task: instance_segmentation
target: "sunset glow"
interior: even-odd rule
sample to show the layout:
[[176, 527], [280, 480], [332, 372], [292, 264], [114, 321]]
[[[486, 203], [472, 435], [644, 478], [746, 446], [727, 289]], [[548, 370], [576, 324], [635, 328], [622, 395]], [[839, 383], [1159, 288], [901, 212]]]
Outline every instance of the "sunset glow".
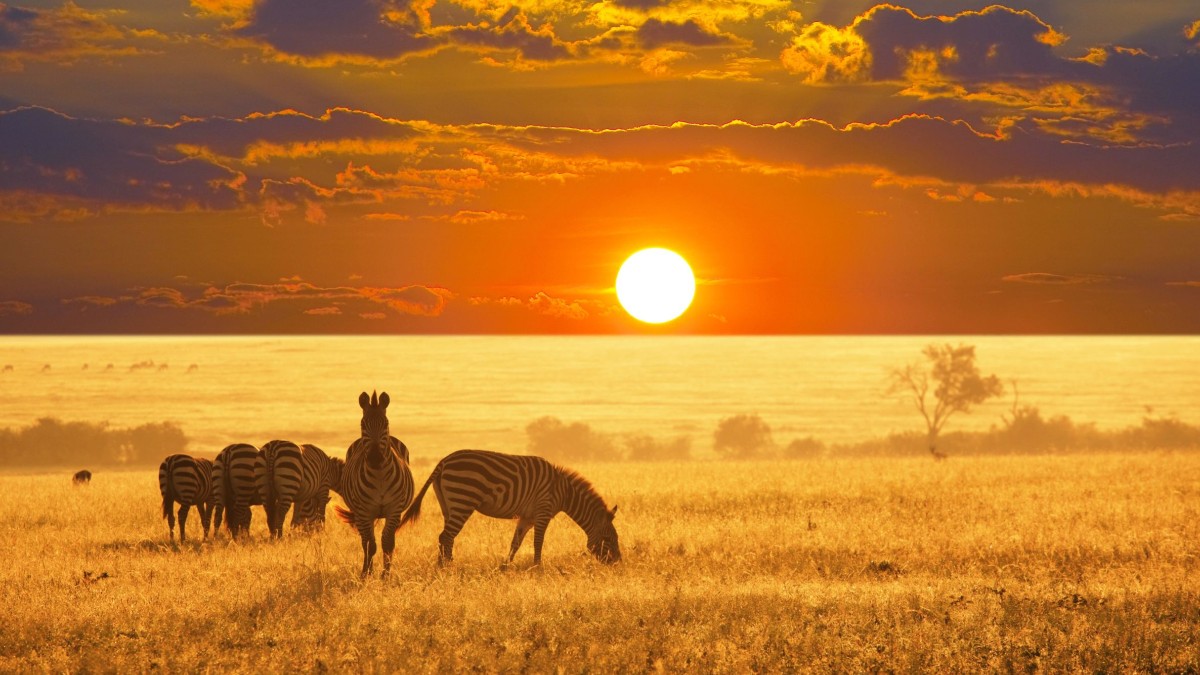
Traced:
[[706, 271], [706, 293], [680, 321], [698, 334], [1191, 333], [1200, 331], [1200, 154], [1200, 14], [1193, 3], [1013, 3], [736, 0], [732, 2], [378, 2], [374, 0], [191, 0], [187, 2], [27, 0], [0, 4], [0, 327], [2, 333], [610, 334], [624, 331], [624, 311], [611, 291], [613, 262], [651, 241], [686, 243], [689, 257]]

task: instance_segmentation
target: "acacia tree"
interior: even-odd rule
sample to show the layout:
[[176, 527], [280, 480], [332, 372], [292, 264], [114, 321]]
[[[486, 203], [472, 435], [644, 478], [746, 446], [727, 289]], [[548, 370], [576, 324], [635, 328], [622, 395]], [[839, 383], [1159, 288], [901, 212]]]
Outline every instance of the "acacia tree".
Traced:
[[[939, 435], [950, 417], [957, 413], [969, 414], [971, 407], [1003, 394], [1003, 385], [996, 375], [982, 376], [975, 362], [975, 346], [962, 344], [956, 347], [947, 343], [943, 345], [930, 344], [922, 350], [928, 364], [914, 363], [891, 371], [889, 393], [903, 395], [910, 398], [926, 423], [928, 448], [935, 460], [946, 457], [936, 447]], [[929, 400], [931, 384], [933, 401]]]

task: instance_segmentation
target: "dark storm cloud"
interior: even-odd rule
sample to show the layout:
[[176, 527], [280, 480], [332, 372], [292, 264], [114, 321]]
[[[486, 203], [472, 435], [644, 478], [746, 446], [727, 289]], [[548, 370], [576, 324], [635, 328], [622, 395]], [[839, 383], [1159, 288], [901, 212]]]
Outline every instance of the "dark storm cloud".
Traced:
[[263, 0], [256, 4], [248, 23], [237, 30], [239, 35], [260, 40], [281, 52], [308, 58], [349, 55], [384, 60], [396, 59], [406, 55], [436, 48], [441, 40], [426, 34], [428, 8], [416, 1], [383, 3], [377, 0]]

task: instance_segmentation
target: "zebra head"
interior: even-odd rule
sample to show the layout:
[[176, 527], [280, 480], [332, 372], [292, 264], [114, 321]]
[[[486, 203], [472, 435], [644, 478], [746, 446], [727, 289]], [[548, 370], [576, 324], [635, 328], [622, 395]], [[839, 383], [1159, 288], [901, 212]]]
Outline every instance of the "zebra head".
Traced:
[[618, 508], [614, 506], [611, 510], [606, 510], [601, 516], [600, 522], [588, 535], [587, 548], [601, 563], [611, 564], [621, 561], [621, 555], [619, 547], [618, 535], [613, 524], [613, 520]]
[[370, 397], [363, 391], [359, 398], [360, 407], [364, 410], [361, 423], [362, 439], [369, 451], [368, 457], [376, 464], [381, 461], [390, 446], [390, 432], [386, 409], [390, 402], [390, 398], [386, 391], [376, 396], [374, 391]]

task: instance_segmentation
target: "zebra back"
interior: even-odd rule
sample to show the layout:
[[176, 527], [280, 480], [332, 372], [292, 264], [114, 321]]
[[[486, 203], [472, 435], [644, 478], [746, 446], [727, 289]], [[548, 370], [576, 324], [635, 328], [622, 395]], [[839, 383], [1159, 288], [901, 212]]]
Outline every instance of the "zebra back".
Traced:
[[164, 517], [168, 517], [171, 501], [191, 506], [199, 506], [209, 503], [212, 497], [212, 461], [204, 458], [196, 458], [183, 454], [169, 455], [160, 465], [159, 476], [160, 492], [163, 498]]
[[256, 485], [255, 465], [257, 460], [258, 450], [254, 445], [239, 443], [228, 446], [217, 456], [223, 463], [220, 482], [215, 484], [214, 491], [220, 494], [225, 511], [227, 528], [232, 536], [237, 536], [248, 531], [252, 520], [250, 506], [263, 504]]

